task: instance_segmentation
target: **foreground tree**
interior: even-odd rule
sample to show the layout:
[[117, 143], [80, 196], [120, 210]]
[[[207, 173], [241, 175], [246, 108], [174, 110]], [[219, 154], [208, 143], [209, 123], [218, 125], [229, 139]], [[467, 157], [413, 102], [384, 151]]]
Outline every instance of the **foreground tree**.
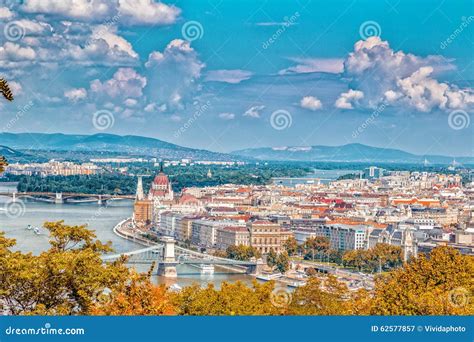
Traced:
[[10, 249], [16, 243], [0, 234], [0, 309], [9, 314], [54, 314], [58, 315], [89, 314], [92, 307], [98, 297], [106, 290], [113, 290], [118, 286], [122, 286], [128, 277], [129, 271], [122, 260], [107, 265], [102, 262], [101, 253], [111, 251], [111, 246], [96, 240], [95, 234], [84, 226], [70, 226], [64, 225], [63, 221], [45, 223], [45, 228], [49, 229], [51, 249], [36, 256], [29, 253], [14, 252]]
[[274, 282], [269, 282], [262, 284], [254, 282], [251, 288], [239, 281], [231, 284], [225, 282], [221, 284], [221, 288], [217, 289], [210, 283], [207, 288], [202, 288], [197, 284], [185, 288], [175, 295], [174, 302], [180, 315], [271, 315], [281, 313], [280, 308], [272, 304], [272, 293], [274, 286]]
[[157, 286], [149, 282], [153, 266], [148, 274], [139, 274], [134, 271], [130, 271], [130, 279], [112, 292], [108, 291], [102, 294], [91, 310], [91, 314], [96, 315], [170, 315], [175, 314], [175, 308], [171, 301], [170, 295], [164, 285]]
[[474, 283], [473, 279], [474, 269], [474, 260], [472, 256], [461, 255], [457, 250], [447, 247], [437, 247], [427, 256], [421, 255], [413, 259], [402, 267], [378, 278], [376, 284], [373, 314], [392, 315], [470, 315], [474, 314], [474, 303], [473, 299]]

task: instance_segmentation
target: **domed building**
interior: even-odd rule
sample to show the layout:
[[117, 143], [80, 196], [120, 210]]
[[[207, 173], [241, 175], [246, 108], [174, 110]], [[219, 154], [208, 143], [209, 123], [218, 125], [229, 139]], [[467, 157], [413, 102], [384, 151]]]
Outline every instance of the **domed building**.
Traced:
[[162, 203], [163, 204], [170, 203], [174, 200], [174, 195], [171, 184], [168, 177], [163, 170], [163, 165], [161, 164], [160, 168], [160, 172], [155, 177], [151, 185], [150, 190], [148, 194], [148, 198], [153, 201]]

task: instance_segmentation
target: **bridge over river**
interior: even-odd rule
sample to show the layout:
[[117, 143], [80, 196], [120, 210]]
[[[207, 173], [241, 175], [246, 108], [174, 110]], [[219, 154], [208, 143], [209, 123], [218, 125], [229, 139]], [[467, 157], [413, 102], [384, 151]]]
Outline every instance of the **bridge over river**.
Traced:
[[175, 245], [175, 240], [170, 237], [162, 237], [159, 244], [137, 250], [119, 254], [105, 255], [101, 258], [105, 262], [110, 262], [126, 256], [128, 264], [149, 264], [156, 263], [158, 266], [158, 275], [169, 277], [177, 277], [176, 266], [179, 264], [204, 265], [210, 265], [233, 266], [242, 268], [248, 274], [257, 274], [263, 266], [263, 261], [243, 261], [217, 257], [183, 248]]
[[59, 204], [66, 203], [91, 203], [96, 202], [100, 205], [106, 204], [108, 201], [125, 200], [134, 199], [135, 195], [122, 195], [94, 194], [80, 193], [58, 192], [20, 192], [10, 191], [8, 192], [0, 192], [0, 196], [11, 197], [13, 201], [23, 198], [36, 201], [54, 203]]

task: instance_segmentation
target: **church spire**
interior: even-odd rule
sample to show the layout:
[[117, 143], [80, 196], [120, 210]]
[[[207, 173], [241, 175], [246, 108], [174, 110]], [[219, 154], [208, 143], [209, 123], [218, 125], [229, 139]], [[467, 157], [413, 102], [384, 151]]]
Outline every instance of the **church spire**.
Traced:
[[144, 198], [143, 188], [142, 177], [140, 174], [138, 177], [138, 180], [136, 194], [136, 200], [143, 200]]

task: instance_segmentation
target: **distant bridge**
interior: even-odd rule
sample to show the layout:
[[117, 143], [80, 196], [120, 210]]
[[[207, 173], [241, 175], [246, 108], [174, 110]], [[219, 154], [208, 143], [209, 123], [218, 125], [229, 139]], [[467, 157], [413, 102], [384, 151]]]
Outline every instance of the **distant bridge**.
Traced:
[[133, 199], [136, 197], [133, 195], [118, 195], [96, 194], [77, 193], [63, 192], [0, 192], [0, 196], [11, 197], [14, 201], [21, 198], [31, 199], [31, 200], [44, 202], [55, 203], [59, 204], [67, 202], [68, 203], [91, 203], [96, 202], [99, 204], [104, 204], [109, 201], [124, 200], [129, 199]]
[[175, 245], [175, 240], [170, 237], [161, 237], [161, 243], [152, 246], [120, 254], [106, 255], [102, 256], [102, 260], [105, 262], [115, 261], [123, 256], [127, 256], [127, 263], [132, 264], [145, 264], [158, 263], [158, 274], [167, 277], [177, 277], [176, 266], [179, 264], [204, 265], [241, 266], [247, 274], [256, 274], [260, 269], [263, 263], [255, 261], [243, 261], [217, 257], [183, 248]]

